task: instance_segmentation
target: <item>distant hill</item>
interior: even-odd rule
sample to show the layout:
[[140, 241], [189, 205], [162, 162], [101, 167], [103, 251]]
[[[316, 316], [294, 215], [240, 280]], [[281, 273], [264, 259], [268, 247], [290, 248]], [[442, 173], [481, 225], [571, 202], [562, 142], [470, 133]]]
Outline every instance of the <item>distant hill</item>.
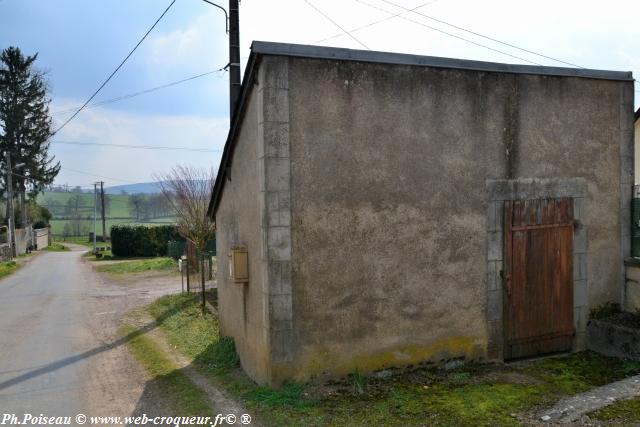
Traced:
[[113, 186], [105, 188], [105, 194], [120, 194], [124, 191], [128, 194], [135, 194], [139, 193], [150, 194], [160, 193], [161, 191], [160, 187], [158, 182], [144, 182], [146, 183], [141, 183], [122, 185]]

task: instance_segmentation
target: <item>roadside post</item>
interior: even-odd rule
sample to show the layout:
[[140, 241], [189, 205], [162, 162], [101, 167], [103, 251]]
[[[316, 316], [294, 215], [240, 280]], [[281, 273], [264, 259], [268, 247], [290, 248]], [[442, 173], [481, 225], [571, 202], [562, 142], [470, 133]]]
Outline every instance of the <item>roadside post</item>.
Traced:
[[181, 293], [184, 293], [184, 269], [186, 257], [183, 254], [179, 260], [179, 267], [181, 274]]
[[189, 261], [188, 256], [187, 254], [186, 261], [186, 268], [187, 286], [187, 293], [190, 293], [190, 280]]

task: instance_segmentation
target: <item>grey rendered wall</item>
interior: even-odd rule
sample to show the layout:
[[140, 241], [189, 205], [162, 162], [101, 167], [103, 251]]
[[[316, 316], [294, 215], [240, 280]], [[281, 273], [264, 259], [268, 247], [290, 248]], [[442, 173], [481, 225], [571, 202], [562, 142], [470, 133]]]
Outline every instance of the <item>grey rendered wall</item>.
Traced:
[[[640, 119], [635, 122], [634, 128], [635, 132], [635, 142], [634, 146], [635, 150], [635, 164], [640, 166], [640, 147], [639, 149], [640, 143]], [[640, 183], [640, 171], [636, 170], [635, 173], [635, 181], [634, 179], [635, 184]]]
[[38, 250], [42, 249], [48, 246], [49, 244], [49, 237], [50, 229], [48, 228], [45, 228], [41, 229], [34, 229], [34, 232], [36, 236], [36, 246]]
[[[258, 157], [262, 142], [258, 134], [261, 111], [258, 95], [253, 91], [248, 100], [248, 104], [232, 160], [231, 179], [225, 183], [224, 191], [216, 215], [216, 239], [218, 259], [217, 277], [219, 302], [219, 318], [221, 335], [233, 337], [244, 369], [251, 377], [260, 382], [267, 382], [269, 377], [269, 369], [268, 340], [265, 334], [266, 318], [264, 291], [266, 284], [264, 280], [262, 257], [262, 215], [259, 189], [260, 185]], [[238, 284], [231, 281], [228, 255], [233, 246], [244, 246], [248, 248], [249, 270], [249, 284]]]
[[628, 259], [626, 263], [626, 294], [625, 303], [623, 307], [625, 311], [634, 312], [640, 311], [640, 260], [634, 259]]
[[488, 208], [487, 180], [516, 180], [520, 178], [583, 178], [586, 182], [584, 221], [587, 228], [588, 306], [620, 299], [624, 277], [622, 261], [627, 247], [628, 218], [621, 207], [628, 206], [633, 151], [631, 123], [633, 84], [626, 82], [492, 73], [309, 59], [290, 59], [288, 72], [290, 132], [294, 355], [291, 376], [301, 378], [327, 373], [336, 374], [459, 356], [485, 357], [488, 349], [487, 286]]
[[[249, 106], [246, 111], [231, 164], [231, 180], [226, 183], [216, 216], [217, 232], [217, 248], [220, 260], [218, 280], [219, 287], [221, 332], [234, 338], [245, 371], [257, 382], [276, 385], [281, 382], [278, 378], [286, 378], [292, 356], [293, 340], [291, 269], [289, 127], [288, 92], [288, 62], [287, 58], [265, 57], [260, 62], [255, 84], [250, 88]], [[247, 246], [250, 268], [249, 283], [245, 285], [231, 283], [229, 272], [227, 254], [232, 246]]]
[[29, 229], [25, 228], [21, 229], [15, 229], [15, 244], [16, 254], [19, 255], [25, 254], [29, 245], [31, 238], [31, 234]]

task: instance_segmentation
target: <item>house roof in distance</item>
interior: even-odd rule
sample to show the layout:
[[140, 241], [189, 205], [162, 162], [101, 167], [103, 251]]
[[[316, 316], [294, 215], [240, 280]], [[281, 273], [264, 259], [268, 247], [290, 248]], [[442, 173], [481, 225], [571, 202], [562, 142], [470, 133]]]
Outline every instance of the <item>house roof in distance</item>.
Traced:
[[215, 215], [222, 193], [225, 180], [230, 170], [232, 157], [237, 133], [244, 114], [246, 100], [249, 90], [248, 82], [252, 82], [257, 69], [256, 65], [261, 55], [268, 55], [331, 60], [419, 66], [427, 67], [516, 74], [543, 75], [625, 81], [633, 81], [632, 72], [628, 72], [577, 68], [549, 67], [545, 66], [510, 64], [398, 53], [372, 51], [320, 46], [254, 41], [251, 46], [251, 51], [244, 74], [240, 95], [235, 108], [208, 210], [210, 216]]
[[634, 122], [639, 120], [640, 118], [640, 108], [637, 108], [639, 109], [635, 112], [634, 117]]

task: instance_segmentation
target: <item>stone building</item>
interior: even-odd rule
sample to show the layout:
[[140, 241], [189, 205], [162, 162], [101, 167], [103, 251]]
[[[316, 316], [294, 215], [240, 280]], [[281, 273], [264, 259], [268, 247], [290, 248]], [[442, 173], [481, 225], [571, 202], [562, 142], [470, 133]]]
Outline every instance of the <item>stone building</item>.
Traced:
[[258, 382], [277, 385], [288, 379], [302, 380], [453, 358], [505, 360], [584, 348], [589, 307], [624, 298], [624, 259], [629, 253], [630, 202], [633, 180], [633, 76], [626, 72], [516, 65], [301, 45], [254, 42], [219, 170], [209, 211], [217, 223], [218, 278], [221, 333], [234, 338], [244, 370]]
[[[635, 143], [635, 147], [639, 147], [637, 146], [640, 145], [640, 108], [634, 113]], [[637, 158], [640, 154], [640, 149], [636, 149], [635, 154], [635, 163], [640, 165], [640, 159]], [[640, 177], [638, 176], [639, 172], [635, 170], [635, 183], [636, 185], [640, 184]]]

